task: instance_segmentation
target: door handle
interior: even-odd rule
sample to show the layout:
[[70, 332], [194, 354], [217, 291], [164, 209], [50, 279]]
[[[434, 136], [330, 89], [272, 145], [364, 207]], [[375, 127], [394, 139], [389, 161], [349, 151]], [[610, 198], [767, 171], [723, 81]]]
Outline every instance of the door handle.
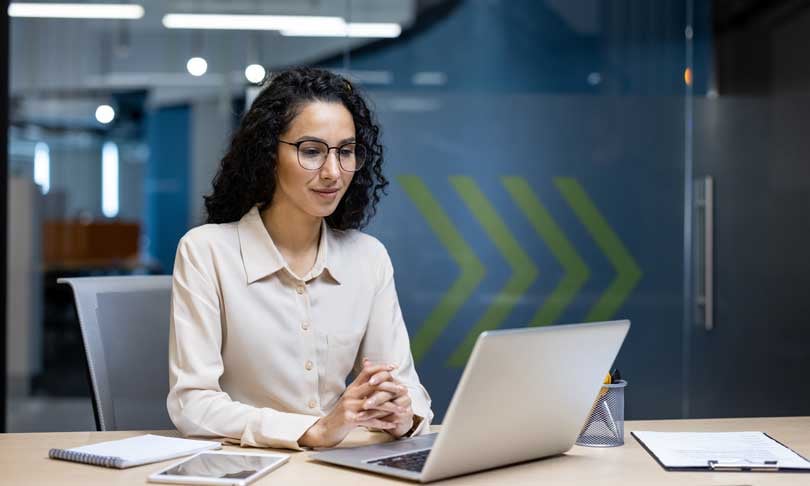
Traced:
[[702, 317], [701, 321], [706, 331], [712, 331], [714, 327], [714, 264], [715, 260], [714, 245], [714, 181], [712, 176], [705, 176], [697, 179], [695, 186], [695, 208], [697, 212], [698, 229], [697, 234], [697, 242], [698, 256], [696, 260], [700, 270], [696, 273], [698, 281], [696, 286], [697, 294], [695, 301], [697, 315]]

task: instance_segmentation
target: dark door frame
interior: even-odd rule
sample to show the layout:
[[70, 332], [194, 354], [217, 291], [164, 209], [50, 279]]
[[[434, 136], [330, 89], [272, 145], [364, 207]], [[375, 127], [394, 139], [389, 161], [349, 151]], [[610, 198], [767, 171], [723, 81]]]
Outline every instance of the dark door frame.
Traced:
[[8, 111], [9, 33], [8, 0], [0, 1], [0, 58], [0, 115], [0, 433], [6, 432], [7, 428], [6, 420], [7, 410], [7, 358], [6, 354], [7, 344], [6, 301], [7, 275], [7, 229], [8, 166], [7, 151], [8, 119]]

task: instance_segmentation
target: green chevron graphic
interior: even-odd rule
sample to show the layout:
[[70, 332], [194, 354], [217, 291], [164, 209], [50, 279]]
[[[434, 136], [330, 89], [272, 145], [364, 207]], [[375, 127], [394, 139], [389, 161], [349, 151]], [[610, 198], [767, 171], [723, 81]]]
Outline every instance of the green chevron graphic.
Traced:
[[623, 303], [640, 280], [642, 275], [640, 268], [579, 183], [572, 178], [564, 177], [554, 178], [554, 183], [585, 228], [611, 263], [617, 273], [616, 277], [590, 310], [586, 317], [588, 321], [606, 320], [614, 316]]
[[412, 340], [412, 352], [415, 360], [420, 361], [438, 338], [462, 305], [467, 301], [484, 277], [486, 269], [455, 227], [447, 215], [422, 181], [416, 176], [402, 175], [398, 179], [408, 195], [460, 269], [461, 273], [430, 314]]
[[536, 232], [544, 241], [563, 268], [565, 273], [563, 278], [535, 314], [532, 319], [531, 326], [554, 324], [588, 279], [590, 274], [589, 269], [550, 214], [533, 192], [524, 178], [520, 177], [503, 177], [503, 183], [510, 195], [526, 216]]
[[538, 269], [518, 243], [495, 210], [472, 179], [466, 176], [452, 176], [449, 180], [471, 212], [508, 263], [512, 271], [512, 275], [505, 285], [495, 297], [492, 302], [467, 335], [462, 343], [454, 352], [448, 361], [449, 365], [459, 367], [465, 364], [479, 333], [499, 327], [510, 313], [522, 294], [526, 292], [538, 275]]

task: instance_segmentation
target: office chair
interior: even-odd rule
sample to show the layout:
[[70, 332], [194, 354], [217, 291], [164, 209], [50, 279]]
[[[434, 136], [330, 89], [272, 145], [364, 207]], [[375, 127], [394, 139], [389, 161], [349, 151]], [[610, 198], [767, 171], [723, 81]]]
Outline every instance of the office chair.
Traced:
[[171, 291], [171, 276], [128, 276], [124, 277], [99, 277], [61, 278], [58, 282], [70, 285], [74, 293], [91, 383], [93, 408], [98, 431], [120, 430], [175, 429], [166, 410], [166, 398], [168, 391], [168, 347]]

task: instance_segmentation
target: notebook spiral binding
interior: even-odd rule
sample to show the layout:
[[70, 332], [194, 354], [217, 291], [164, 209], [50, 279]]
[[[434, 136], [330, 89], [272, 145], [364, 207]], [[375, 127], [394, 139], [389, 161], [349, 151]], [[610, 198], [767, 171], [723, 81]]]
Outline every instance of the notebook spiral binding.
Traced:
[[49, 457], [53, 459], [57, 459], [83, 463], [111, 468], [123, 468], [123, 461], [121, 458], [112, 456], [104, 456], [93, 454], [77, 452], [63, 449], [53, 448], [49, 450]]

